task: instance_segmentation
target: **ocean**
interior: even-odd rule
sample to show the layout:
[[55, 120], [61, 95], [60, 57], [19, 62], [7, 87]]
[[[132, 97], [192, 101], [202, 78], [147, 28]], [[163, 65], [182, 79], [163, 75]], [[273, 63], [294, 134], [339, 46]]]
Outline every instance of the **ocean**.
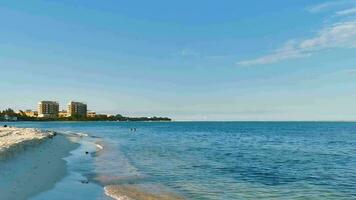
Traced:
[[67, 172], [52, 187], [30, 197], [31, 200], [62, 200], [66, 199], [105, 200], [111, 199], [104, 194], [104, 187], [110, 185], [121, 195], [133, 195], [138, 198], [151, 195], [160, 199], [232, 200], [243, 199], [356, 199], [356, 123], [348, 122], [17, 122], [9, 125], [20, 127], [31, 127], [57, 131], [67, 134], [76, 134], [82, 136], [80, 140], [81, 146], [73, 151], [65, 159]]

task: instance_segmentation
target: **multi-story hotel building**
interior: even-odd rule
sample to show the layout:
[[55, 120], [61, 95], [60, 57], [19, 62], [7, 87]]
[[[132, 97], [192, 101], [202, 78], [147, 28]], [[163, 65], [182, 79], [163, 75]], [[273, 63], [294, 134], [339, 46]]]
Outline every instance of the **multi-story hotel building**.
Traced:
[[59, 104], [57, 102], [53, 101], [42, 101], [38, 103], [38, 117], [45, 118], [57, 118], [58, 116], [59, 108]]
[[67, 115], [68, 117], [72, 116], [79, 117], [87, 117], [87, 105], [83, 103], [79, 102], [77, 102], [71, 101], [67, 106]]

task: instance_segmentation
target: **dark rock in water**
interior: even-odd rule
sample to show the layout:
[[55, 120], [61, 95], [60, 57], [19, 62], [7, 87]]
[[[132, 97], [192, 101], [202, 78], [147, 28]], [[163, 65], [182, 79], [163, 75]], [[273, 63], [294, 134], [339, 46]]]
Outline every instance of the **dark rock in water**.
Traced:
[[88, 184], [90, 182], [87, 180], [81, 180], [80, 182], [83, 184]]
[[55, 132], [51, 133], [50, 133], [48, 137], [51, 139], [53, 139], [53, 137], [57, 136], [57, 133]]
[[89, 154], [88, 150], [87, 152], [86, 150], [85, 154]]
[[2, 126], [6, 128], [8, 126], [6, 125]]

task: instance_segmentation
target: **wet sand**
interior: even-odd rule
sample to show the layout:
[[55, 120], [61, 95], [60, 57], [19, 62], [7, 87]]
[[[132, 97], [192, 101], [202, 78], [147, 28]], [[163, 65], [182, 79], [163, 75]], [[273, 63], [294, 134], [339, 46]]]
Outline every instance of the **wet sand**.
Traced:
[[35, 129], [5, 128], [0, 128], [0, 137], [2, 154], [0, 154], [0, 200], [25, 200], [42, 192], [53, 188], [55, 184], [65, 176], [67, 172], [66, 167], [66, 161], [62, 159], [68, 156], [70, 152], [79, 146], [79, 145], [68, 140], [66, 136], [58, 134], [57, 135], [52, 132], [45, 132]]
[[168, 188], [158, 184], [147, 182], [148, 176], [139, 172], [130, 162], [130, 161], [114, 144], [101, 141], [96, 143], [99, 147], [95, 159], [95, 168], [97, 173], [93, 180], [97, 182], [104, 187], [105, 194], [113, 199], [120, 200], [181, 200], [183, 199], [176, 194], [170, 191]]
[[132, 185], [109, 185], [104, 188], [105, 192], [105, 194], [116, 200], [183, 200], [183, 198], [179, 197], [174, 194], [164, 192], [160, 192], [154, 193], [147, 191], [145, 189], [138, 186]]

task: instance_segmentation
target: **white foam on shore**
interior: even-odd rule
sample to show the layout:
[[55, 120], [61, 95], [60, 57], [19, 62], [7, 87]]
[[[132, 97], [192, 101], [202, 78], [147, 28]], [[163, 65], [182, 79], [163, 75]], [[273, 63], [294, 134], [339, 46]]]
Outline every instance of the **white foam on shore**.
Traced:
[[97, 145], [95, 146], [101, 150], [105, 149], [104, 148], [102, 145], [98, 144], [95, 144]]
[[69, 131], [65, 131], [61, 133], [63, 133], [63, 134], [71, 136], [86, 137], [90, 136], [86, 133], [76, 132]]

